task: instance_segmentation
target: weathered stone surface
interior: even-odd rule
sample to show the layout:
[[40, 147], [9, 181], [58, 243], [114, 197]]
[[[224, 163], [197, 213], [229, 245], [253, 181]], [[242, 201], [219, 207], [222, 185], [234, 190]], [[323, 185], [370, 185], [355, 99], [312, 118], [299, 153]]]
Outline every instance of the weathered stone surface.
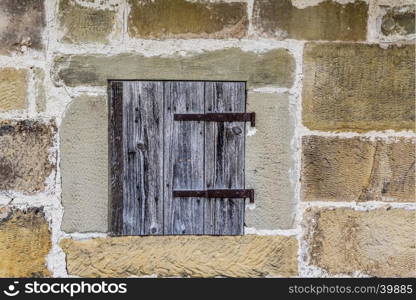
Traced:
[[236, 47], [231, 49], [221, 50], [187, 56], [153, 57], [147, 57], [136, 54], [122, 54], [114, 56], [96, 55], [92, 56], [86, 55], [61, 56], [56, 59], [54, 65], [54, 78], [57, 83], [61, 81], [68, 86], [78, 86], [82, 85], [101, 86], [107, 85], [107, 79], [161, 79], [184, 80], [247, 80], [249, 87], [273, 86], [288, 87], [292, 86], [294, 78], [295, 63], [292, 55], [286, 49], [275, 49], [264, 53], [244, 52]]
[[62, 201], [64, 208], [64, 212], [62, 224], [62, 230], [69, 232], [83, 232], [87, 231], [104, 232], [108, 230], [107, 220], [108, 216], [108, 147], [107, 124], [107, 106], [105, 97], [98, 97], [80, 96], [72, 102], [66, 112], [61, 125], [60, 140], [61, 158], [60, 162], [62, 178]]
[[41, 209], [35, 208], [31, 208], [23, 211], [6, 207], [0, 207], [0, 277], [48, 277], [51, 275], [48, 270], [46, 264], [46, 258], [51, 248], [51, 235], [48, 224]]
[[92, 42], [93, 43], [108, 43], [108, 37], [112, 31], [115, 23], [115, 11], [108, 9], [100, 9], [82, 6], [78, 4], [73, 0], [60, 0], [59, 7], [59, 18], [61, 29], [64, 33], [62, 40], [65, 42], [74, 43]]
[[303, 110], [303, 122], [309, 129], [322, 130], [347, 131], [394, 130], [415, 130], [415, 45], [406, 45], [401, 47], [391, 46], [387, 49], [383, 49], [376, 45], [354, 44], [313, 44], [306, 44], [304, 55]]
[[347, 208], [337, 208], [335, 209], [314, 209], [306, 213], [303, 224], [307, 232], [306, 237], [309, 247], [310, 264], [323, 268], [332, 275], [341, 274], [351, 275], [356, 271], [372, 276], [383, 277], [416, 277], [415, 269], [416, 247], [415, 225], [416, 215], [415, 210], [393, 209], [381, 209], [366, 211], [357, 211]]
[[229, 3], [223, 2], [207, 2], [183, 0], [129, 0], [131, 8], [128, 20], [128, 32], [131, 37], [149, 38], [243, 38], [247, 33], [248, 26], [247, 9], [247, 4], [243, 2], [233, 2]]
[[68, 239], [62, 240], [60, 244], [66, 255], [68, 274], [86, 277], [127, 277], [131, 276], [156, 275], [160, 277], [175, 276], [206, 277], [224, 276], [229, 277], [297, 276], [297, 253], [298, 243], [295, 237], [275, 236], [261, 236], [247, 235], [245, 236], [224, 236], [220, 237], [204, 236], [175, 236], [141, 237], [101, 238], [79, 241]]
[[275, 94], [249, 93], [247, 111], [256, 112], [256, 134], [246, 137], [246, 187], [255, 189], [255, 209], [246, 209], [246, 217], [245, 222], [248, 227], [254, 227], [258, 229], [285, 229], [292, 228], [295, 215], [294, 186], [290, 179], [290, 173], [294, 166], [291, 144], [294, 135], [295, 119], [289, 108], [289, 100], [286, 94]]
[[34, 73], [35, 86], [36, 100], [36, 108], [37, 112], [45, 112], [46, 108], [46, 99], [45, 84], [44, 82], [45, 78], [45, 74], [42, 68], [35, 68]]
[[383, 34], [387, 36], [392, 35], [407, 35], [415, 33], [415, 11], [416, 7], [414, 6], [407, 6], [392, 8], [389, 9], [386, 14], [382, 17], [381, 30]]
[[0, 190], [11, 190], [31, 194], [45, 190], [45, 181], [55, 167], [54, 163], [50, 161], [49, 157], [54, 138], [54, 134], [56, 130], [54, 123], [46, 124], [36, 121], [26, 120], [24, 121], [0, 121]]
[[15, 110], [22, 110], [27, 108], [27, 101], [26, 97], [27, 93], [27, 71], [22, 69], [4, 68], [0, 70], [0, 111]]
[[373, 200], [382, 201], [415, 202], [415, 143], [411, 139], [397, 138], [396, 140], [387, 142], [380, 139], [374, 141], [364, 138], [355, 138], [343, 139], [334, 137], [305, 136], [303, 140], [302, 163], [302, 197], [304, 201], [369, 201]]
[[310, 6], [302, 8], [298, 8], [292, 4], [292, 0], [255, 0], [254, 5], [253, 19], [255, 29], [261, 34], [267, 37], [287, 38], [305, 40], [334, 40], [357, 41], [366, 39], [368, 10], [368, 4], [363, 1], [357, 1], [343, 5], [333, 1], [324, 1], [315, 6]]
[[42, 31], [45, 25], [44, 14], [44, 0], [2, 0], [0, 3], [0, 55], [8, 54], [13, 51], [20, 50], [22, 46], [28, 47], [39, 50], [42, 49]]

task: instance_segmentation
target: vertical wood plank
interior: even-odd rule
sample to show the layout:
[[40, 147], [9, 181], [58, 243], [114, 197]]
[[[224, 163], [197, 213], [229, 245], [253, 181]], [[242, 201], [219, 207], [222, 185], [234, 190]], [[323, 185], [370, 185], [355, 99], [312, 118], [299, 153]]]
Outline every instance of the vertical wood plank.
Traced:
[[128, 81], [123, 83], [123, 131], [124, 137], [123, 144], [124, 170], [123, 201], [123, 235], [150, 235], [163, 234], [163, 107], [163, 83], [154, 81]]
[[165, 182], [164, 205], [164, 234], [203, 234], [204, 203], [205, 199], [189, 197], [183, 198], [172, 196], [172, 190], [198, 190], [204, 188], [204, 122], [188, 121], [177, 121], [173, 120], [174, 113], [204, 113], [204, 82], [164, 82], [165, 126], [164, 151], [164, 172]]
[[[205, 184], [207, 189], [244, 189], [245, 185], [244, 181], [245, 127], [245, 122], [207, 122], [205, 126]], [[224, 235], [236, 235], [243, 234], [244, 230], [244, 215], [245, 203], [244, 199], [224, 199], [206, 199], [204, 212], [205, 216], [205, 222], [204, 230], [205, 234]], [[214, 112], [220, 113], [223, 112], [245, 112], [245, 83], [241, 82], [205, 82], [205, 113]]]
[[122, 151], [123, 147], [123, 134], [122, 130], [123, 118], [123, 101], [122, 97], [123, 93], [123, 82], [111, 82], [109, 88], [109, 152], [111, 172], [110, 179], [110, 186], [111, 190], [109, 210], [109, 214], [110, 218], [109, 223], [109, 230], [112, 235], [120, 235], [123, 231], [123, 155]]

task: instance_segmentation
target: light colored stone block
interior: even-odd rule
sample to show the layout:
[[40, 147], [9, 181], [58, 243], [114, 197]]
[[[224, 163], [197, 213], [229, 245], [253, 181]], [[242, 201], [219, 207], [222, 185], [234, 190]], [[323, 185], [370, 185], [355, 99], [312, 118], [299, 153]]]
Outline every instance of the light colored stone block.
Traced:
[[8, 68], [0, 69], [0, 111], [21, 110], [27, 109], [27, 70], [21, 69]]
[[289, 179], [294, 168], [293, 151], [291, 145], [294, 133], [295, 123], [294, 115], [290, 110], [289, 97], [285, 94], [248, 93], [247, 111], [256, 113], [256, 134], [246, 137], [246, 187], [255, 189], [255, 209], [246, 209], [246, 226], [258, 229], [285, 229], [292, 228], [295, 215], [294, 183]]
[[61, 126], [60, 137], [62, 189], [62, 201], [64, 208], [64, 212], [62, 224], [62, 230], [69, 232], [108, 232], [108, 182], [109, 178], [108, 161], [108, 138], [107, 103], [105, 97], [81, 96], [73, 100], [66, 112]]

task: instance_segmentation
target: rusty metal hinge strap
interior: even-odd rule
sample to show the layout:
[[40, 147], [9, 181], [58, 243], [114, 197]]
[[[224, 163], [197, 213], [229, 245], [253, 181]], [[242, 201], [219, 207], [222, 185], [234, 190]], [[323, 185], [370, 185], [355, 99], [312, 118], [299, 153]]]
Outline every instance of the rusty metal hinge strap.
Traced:
[[252, 127], [256, 126], [255, 125], [255, 115], [254, 111], [249, 113], [196, 113], [178, 114], [174, 114], [174, 121], [201, 121], [222, 122], [250, 122]]
[[173, 191], [173, 197], [193, 197], [214, 198], [250, 198], [250, 203], [254, 203], [254, 189], [212, 189], [210, 190], [177, 190]]

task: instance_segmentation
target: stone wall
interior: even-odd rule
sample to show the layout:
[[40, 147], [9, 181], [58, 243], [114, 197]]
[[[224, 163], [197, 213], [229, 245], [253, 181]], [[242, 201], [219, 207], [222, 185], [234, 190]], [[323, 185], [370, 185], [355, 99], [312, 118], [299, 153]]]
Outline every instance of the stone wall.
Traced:
[[[409, 0], [102, 0], [2, 0], [0, 6], [0, 276], [64, 277], [71, 276], [100, 277], [157, 276], [214, 277], [347, 276], [416, 277], [415, 214], [415, 4]], [[107, 79], [244, 80], [248, 87], [247, 110], [257, 112], [256, 128], [249, 128], [246, 140], [246, 186], [256, 190], [255, 204], [247, 205], [245, 235], [235, 237], [189, 236], [143, 237], [112, 237], [108, 235], [108, 188]]]

